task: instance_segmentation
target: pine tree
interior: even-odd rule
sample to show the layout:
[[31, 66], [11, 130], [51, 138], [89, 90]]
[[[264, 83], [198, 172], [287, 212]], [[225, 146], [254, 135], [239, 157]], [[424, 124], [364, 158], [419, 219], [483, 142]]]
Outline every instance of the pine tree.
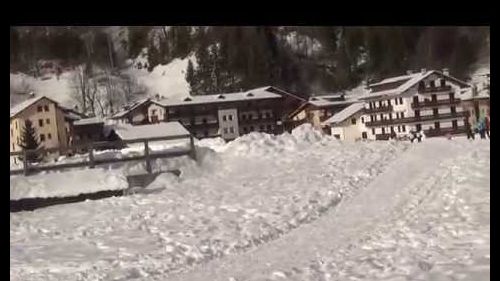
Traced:
[[195, 71], [191, 60], [188, 60], [188, 64], [185, 78], [186, 80], [189, 84], [191, 89], [190, 91], [191, 95], [194, 91], [193, 90], [197, 87], [195, 79]]
[[[25, 122], [25, 125], [23, 129], [21, 138], [21, 142], [20, 146], [21, 146], [23, 150], [34, 150], [39, 148], [40, 144], [37, 139], [36, 135], [36, 131], [32, 123], [28, 118]], [[41, 156], [39, 154], [35, 153], [29, 153], [27, 156], [27, 160], [31, 162], [35, 162], [41, 160]]]

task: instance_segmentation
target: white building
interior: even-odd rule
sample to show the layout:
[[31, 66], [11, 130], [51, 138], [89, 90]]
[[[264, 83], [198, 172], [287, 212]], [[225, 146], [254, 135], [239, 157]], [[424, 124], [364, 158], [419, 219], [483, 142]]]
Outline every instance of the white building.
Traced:
[[423, 131], [428, 137], [450, 134], [465, 133], [465, 121], [468, 113], [461, 108], [459, 94], [462, 88], [471, 87], [467, 83], [453, 77], [445, 70], [443, 72], [434, 70], [428, 71], [424, 69], [418, 73], [409, 73], [403, 76], [388, 78], [368, 86], [369, 92], [359, 99], [365, 101], [365, 124], [368, 129], [367, 139], [389, 139], [392, 134], [400, 135], [407, 134], [410, 130]]
[[363, 102], [359, 102], [351, 105], [330, 117], [330, 118], [323, 122], [322, 125], [331, 128], [331, 135], [341, 140], [354, 141], [368, 138], [368, 130], [365, 124], [364, 110], [365, 106]]

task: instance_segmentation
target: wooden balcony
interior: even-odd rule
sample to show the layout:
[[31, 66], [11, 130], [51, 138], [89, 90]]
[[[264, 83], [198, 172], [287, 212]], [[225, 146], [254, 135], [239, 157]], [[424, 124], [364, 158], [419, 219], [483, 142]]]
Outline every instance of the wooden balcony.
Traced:
[[446, 100], [427, 101], [416, 103], [411, 103], [411, 105], [412, 109], [431, 108], [433, 108], [443, 106], [457, 106], [460, 102], [460, 100], [458, 99], [454, 99], [452, 100], [448, 99]]
[[432, 87], [422, 88], [418, 89], [418, 93], [424, 94], [429, 93], [446, 92], [448, 92], [452, 90], [452, 87], [449, 85], [444, 86]]
[[423, 122], [430, 121], [438, 121], [444, 119], [461, 118], [467, 116], [467, 112], [462, 112], [450, 113], [434, 115], [429, 115], [417, 117], [411, 117], [395, 119], [390, 119], [366, 122], [365, 125], [368, 127], [386, 126], [413, 123]]
[[364, 109], [364, 112], [367, 114], [371, 114], [387, 112], [391, 112], [393, 110], [393, 106], [391, 105], [387, 105], [389, 106], [386, 106]]

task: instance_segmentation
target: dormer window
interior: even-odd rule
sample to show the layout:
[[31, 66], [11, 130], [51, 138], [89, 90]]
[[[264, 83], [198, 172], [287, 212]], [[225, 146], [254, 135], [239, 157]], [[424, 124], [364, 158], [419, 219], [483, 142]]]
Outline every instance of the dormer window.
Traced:
[[183, 100], [186, 101], [191, 101], [193, 100], [189, 97], [187, 97]]
[[248, 92], [246, 96], [248, 97], [252, 97], [255, 95], [253, 93], [249, 92], [249, 94]]
[[226, 98], [222, 95], [220, 95], [216, 98], [220, 99], [224, 99]]

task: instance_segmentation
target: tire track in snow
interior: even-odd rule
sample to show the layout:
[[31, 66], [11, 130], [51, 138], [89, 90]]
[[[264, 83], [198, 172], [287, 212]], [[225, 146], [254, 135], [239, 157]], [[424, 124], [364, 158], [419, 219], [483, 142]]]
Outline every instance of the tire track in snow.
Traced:
[[272, 275], [273, 271], [284, 271], [294, 267], [302, 267], [313, 257], [317, 255], [326, 255], [333, 249], [348, 244], [352, 237], [358, 237], [369, 230], [377, 220], [382, 220], [389, 215], [399, 202], [397, 194], [401, 191], [402, 185], [410, 185], [433, 172], [442, 161], [457, 153], [447, 140], [435, 140], [435, 141], [414, 146], [386, 168], [384, 173], [380, 175], [372, 182], [357, 196], [346, 202], [341, 202], [334, 211], [327, 214], [311, 224], [305, 225], [283, 236], [277, 240], [267, 243], [265, 247], [260, 247], [240, 255], [229, 256], [200, 266], [189, 272], [173, 276], [168, 280], [232, 280], [260, 280]]

